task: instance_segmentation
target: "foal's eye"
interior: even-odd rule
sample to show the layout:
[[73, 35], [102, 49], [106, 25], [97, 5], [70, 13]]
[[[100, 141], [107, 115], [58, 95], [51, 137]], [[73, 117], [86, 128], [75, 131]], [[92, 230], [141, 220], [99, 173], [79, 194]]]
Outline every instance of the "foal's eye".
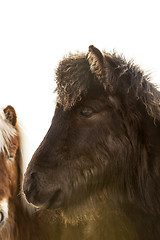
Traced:
[[81, 108], [80, 114], [81, 116], [89, 118], [90, 117], [94, 114], [94, 112], [92, 108], [86, 107], [82, 109]]

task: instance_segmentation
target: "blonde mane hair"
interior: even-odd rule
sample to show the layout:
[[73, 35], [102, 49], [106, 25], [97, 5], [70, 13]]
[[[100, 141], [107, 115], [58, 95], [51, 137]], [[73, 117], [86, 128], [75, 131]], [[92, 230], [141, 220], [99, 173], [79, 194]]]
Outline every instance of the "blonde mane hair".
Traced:
[[5, 153], [9, 153], [8, 147], [13, 137], [17, 136], [17, 131], [13, 125], [7, 120], [4, 113], [2, 109], [0, 111], [0, 152], [4, 154]]

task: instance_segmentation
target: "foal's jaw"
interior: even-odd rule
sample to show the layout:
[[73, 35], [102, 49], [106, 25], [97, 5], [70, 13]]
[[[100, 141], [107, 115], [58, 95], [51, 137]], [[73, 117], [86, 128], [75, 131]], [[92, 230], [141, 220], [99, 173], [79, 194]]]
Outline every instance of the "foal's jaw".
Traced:
[[8, 201], [6, 198], [0, 201], [0, 228], [2, 228], [5, 222], [8, 217]]

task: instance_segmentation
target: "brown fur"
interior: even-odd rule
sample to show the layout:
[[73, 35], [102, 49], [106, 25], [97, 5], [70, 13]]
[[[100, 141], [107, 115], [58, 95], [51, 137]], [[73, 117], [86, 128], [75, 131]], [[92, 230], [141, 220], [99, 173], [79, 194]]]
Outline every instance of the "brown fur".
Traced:
[[101, 240], [142, 240], [160, 240], [160, 234], [160, 127], [160, 93], [141, 69], [117, 54], [102, 53], [93, 46], [90, 46], [88, 54], [70, 55], [61, 61], [56, 73], [58, 101], [51, 125], [44, 139], [34, 154], [26, 172], [24, 183], [24, 191], [29, 202], [42, 208], [50, 209], [50, 215], [57, 207], [62, 215], [58, 218], [67, 224], [66, 230], [60, 223], [59, 239], [72, 239], [77, 232], [76, 239]]

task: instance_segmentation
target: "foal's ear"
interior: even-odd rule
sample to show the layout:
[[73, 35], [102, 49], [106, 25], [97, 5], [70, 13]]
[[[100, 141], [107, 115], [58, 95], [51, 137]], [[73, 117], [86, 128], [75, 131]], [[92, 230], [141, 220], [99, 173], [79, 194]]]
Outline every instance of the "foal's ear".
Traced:
[[13, 126], [15, 126], [17, 121], [17, 116], [15, 110], [12, 106], [9, 105], [3, 110], [6, 118]]
[[88, 60], [91, 72], [96, 75], [96, 76], [98, 79], [102, 79], [103, 77], [103, 70], [104, 60], [103, 55], [100, 51], [100, 50], [95, 47], [92, 44], [90, 47], [89, 45]]
[[97, 78], [103, 82], [102, 80], [105, 76], [105, 71], [111, 71], [118, 66], [114, 60], [113, 56], [111, 54], [107, 54], [105, 53], [104, 55], [100, 52], [101, 51], [92, 45], [90, 47], [89, 45], [88, 60], [90, 67], [91, 72], [96, 75]]

